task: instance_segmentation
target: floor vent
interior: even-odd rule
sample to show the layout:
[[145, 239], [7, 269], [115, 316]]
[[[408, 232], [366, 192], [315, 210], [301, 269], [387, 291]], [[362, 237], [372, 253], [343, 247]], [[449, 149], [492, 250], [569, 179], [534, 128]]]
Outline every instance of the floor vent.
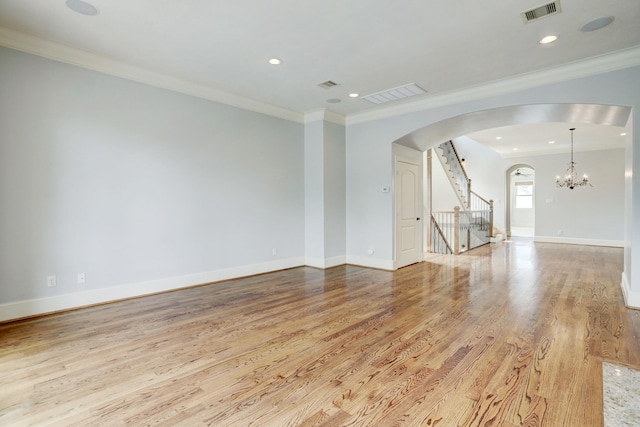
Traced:
[[541, 18], [559, 13], [561, 9], [559, 0], [553, 2], [542, 5], [533, 9], [528, 10], [521, 13], [521, 15], [525, 23], [531, 22]]
[[426, 91], [414, 83], [413, 83], [364, 96], [361, 99], [365, 100], [374, 104], [380, 104], [426, 93]]

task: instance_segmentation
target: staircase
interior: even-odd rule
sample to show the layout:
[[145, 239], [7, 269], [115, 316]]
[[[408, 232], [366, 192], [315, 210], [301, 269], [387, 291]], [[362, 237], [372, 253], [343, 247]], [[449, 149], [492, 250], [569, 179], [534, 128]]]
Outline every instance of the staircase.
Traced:
[[458, 254], [491, 242], [493, 229], [493, 201], [488, 201], [471, 190], [471, 181], [468, 177], [463, 165], [452, 141], [448, 141], [441, 144], [434, 150], [443, 167], [446, 172], [452, 187], [461, 205], [455, 206], [452, 211], [431, 211], [430, 246], [431, 252], [449, 254]]

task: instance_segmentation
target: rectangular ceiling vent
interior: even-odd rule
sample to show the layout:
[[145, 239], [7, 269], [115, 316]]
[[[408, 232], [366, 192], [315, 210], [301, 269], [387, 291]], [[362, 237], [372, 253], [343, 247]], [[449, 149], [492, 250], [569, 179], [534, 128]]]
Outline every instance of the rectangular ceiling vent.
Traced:
[[317, 85], [325, 89], [329, 89], [333, 87], [338, 85], [338, 83], [336, 83], [330, 80], [328, 80], [324, 82]]
[[561, 9], [559, 0], [553, 2], [542, 5], [533, 9], [528, 10], [521, 13], [521, 15], [525, 23], [531, 22], [541, 18], [559, 13]]
[[365, 100], [374, 104], [380, 104], [426, 93], [426, 91], [414, 83], [413, 83], [395, 88], [382, 91], [361, 97]]

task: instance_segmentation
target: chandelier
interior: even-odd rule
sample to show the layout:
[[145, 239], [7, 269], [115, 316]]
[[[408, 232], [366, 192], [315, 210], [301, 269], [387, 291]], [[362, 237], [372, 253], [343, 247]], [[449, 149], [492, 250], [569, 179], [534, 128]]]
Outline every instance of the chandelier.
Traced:
[[575, 187], [588, 186], [586, 185], [592, 186], [589, 182], [587, 175], [585, 174], [579, 179], [575, 169], [575, 163], [573, 159], [573, 132], [576, 128], [570, 128], [571, 134], [571, 160], [567, 169], [567, 172], [562, 180], [559, 174], [556, 178], [556, 183], [557, 187], [566, 187], [570, 189], [574, 189]]

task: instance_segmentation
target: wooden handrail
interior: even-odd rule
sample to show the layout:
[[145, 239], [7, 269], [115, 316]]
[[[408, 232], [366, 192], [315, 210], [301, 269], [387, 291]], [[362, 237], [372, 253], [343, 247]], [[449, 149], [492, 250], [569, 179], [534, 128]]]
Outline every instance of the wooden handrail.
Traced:
[[452, 140], [449, 141], [452, 149], [457, 159], [461, 169], [467, 182], [470, 184], [470, 179], [469, 179], [463, 164], [458, 154], [454, 144]]
[[488, 205], [492, 204], [491, 203], [473, 191], [470, 192], [486, 204]]

